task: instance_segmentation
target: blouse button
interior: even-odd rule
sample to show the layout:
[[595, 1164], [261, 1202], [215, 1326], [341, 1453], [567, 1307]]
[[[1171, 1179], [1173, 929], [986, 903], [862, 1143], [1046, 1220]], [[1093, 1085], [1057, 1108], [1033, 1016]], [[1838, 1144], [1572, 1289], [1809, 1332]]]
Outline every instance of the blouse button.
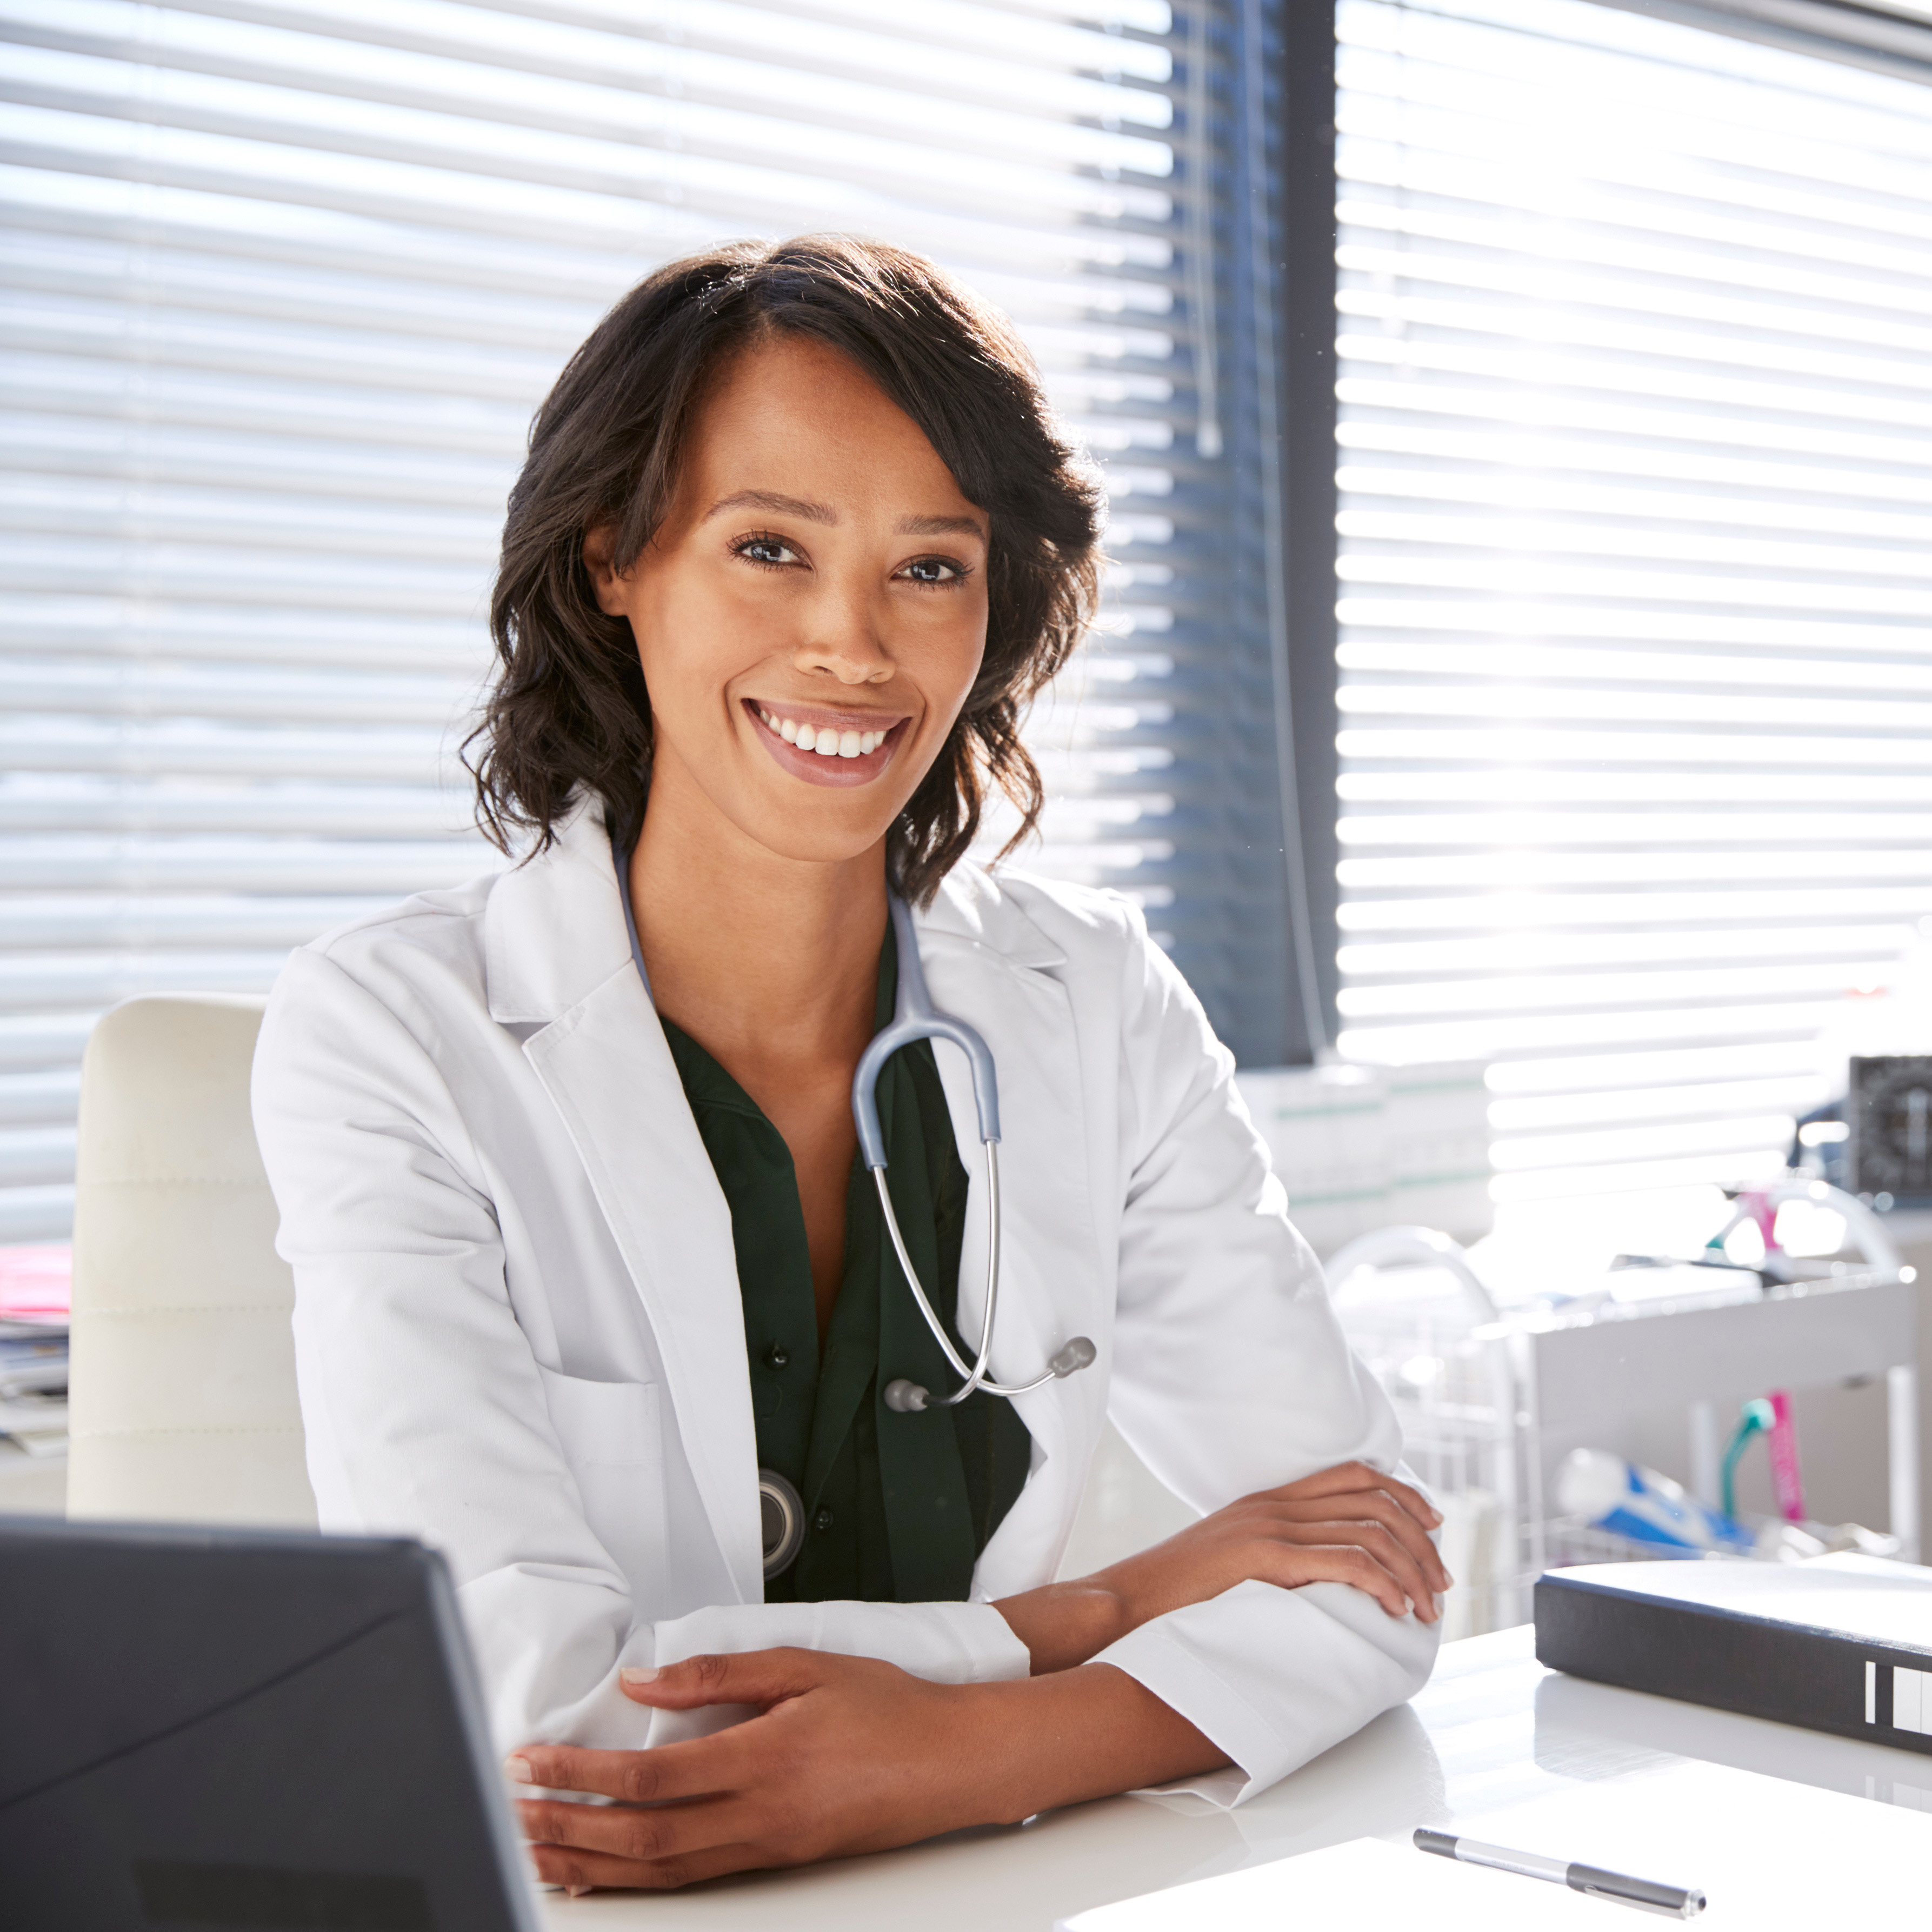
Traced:
[[821, 1508], [814, 1517], [814, 1528], [822, 1533], [830, 1530], [834, 1522], [833, 1514], [829, 1509]]
[[775, 1342], [768, 1346], [764, 1353], [764, 1360], [768, 1366], [775, 1370], [782, 1370], [788, 1366], [790, 1360], [789, 1351], [779, 1343]]

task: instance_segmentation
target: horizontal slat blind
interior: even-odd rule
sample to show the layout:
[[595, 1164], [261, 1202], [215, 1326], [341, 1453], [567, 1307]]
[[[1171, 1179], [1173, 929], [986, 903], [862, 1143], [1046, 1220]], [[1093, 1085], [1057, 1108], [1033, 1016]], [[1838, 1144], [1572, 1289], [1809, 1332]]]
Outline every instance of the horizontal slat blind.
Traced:
[[1932, 906], [1932, 88], [1580, 0], [1344, 0], [1340, 9], [1343, 1050], [1373, 1060], [1492, 1058], [1499, 1198], [1526, 1203], [1626, 1188], [1742, 1178], [1780, 1166], [1796, 1112], [1826, 1096], [1816, 1036], [1848, 991], [1884, 979]]
[[0, 0], [0, 1241], [61, 1234], [69, 1213], [76, 1064], [90, 1019], [110, 1002], [146, 989], [265, 989], [291, 946], [362, 910], [484, 868], [455, 752], [489, 659], [482, 619], [502, 504], [530, 413], [567, 355], [613, 299], [660, 261], [726, 236], [838, 228], [877, 234], [937, 256], [1016, 317], [1066, 411], [1106, 464], [1113, 506], [1108, 649], [1070, 681], [1051, 736], [1048, 868], [1127, 885], [1174, 856], [1158, 832], [1179, 782], [1214, 758], [1172, 746], [1174, 614], [1211, 629], [1218, 524], [1174, 429], [1196, 422], [1182, 190], [1205, 172], [1176, 148], [1178, 27], [1165, 0], [211, 0], [168, 7], [112, 0]]

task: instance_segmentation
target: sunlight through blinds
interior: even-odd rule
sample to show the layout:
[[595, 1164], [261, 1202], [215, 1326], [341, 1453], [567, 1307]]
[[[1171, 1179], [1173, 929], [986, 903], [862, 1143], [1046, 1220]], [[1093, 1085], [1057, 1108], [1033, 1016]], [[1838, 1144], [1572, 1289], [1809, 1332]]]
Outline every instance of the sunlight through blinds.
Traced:
[[482, 617], [504, 496], [532, 411], [566, 357], [612, 300], [659, 262], [724, 237], [845, 228], [934, 254], [1016, 318], [1065, 411], [1105, 464], [1112, 506], [1109, 640], [1058, 706], [1046, 869], [1135, 890], [1170, 927], [1187, 916], [1170, 886], [1138, 882], [1172, 861], [1172, 784], [1214, 756], [1171, 747], [1173, 610], [1218, 569], [1176, 554], [1175, 530], [1214, 524], [1191, 500], [1196, 350], [1190, 340], [1181, 183], [1210, 172], [1176, 152], [1178, 26], [1165, 0], [559, 0], [0, 1], [0, 1242], [63, 1233], [69, 1211], [78, 1056], [92, 1020], [112, 1001], [144, 990], [266, 990], [291, 945], [410, 890], [456, 882], [494, 861], [472, 830], [456, 752], [488, 656]]
[[1816, 1038], [1849, 992], [1883, 980], [1932, 913], [1932, 88], [1579, 0], [1345, 0], [1340, 10], [1342, 1049], [1369, 1060], [1491, 1060], [1498, 1199], [1522, 1202], [1688, 1181], [1735, 1181], [1781, 1166], [1796, 1113], [1828, 1097]]

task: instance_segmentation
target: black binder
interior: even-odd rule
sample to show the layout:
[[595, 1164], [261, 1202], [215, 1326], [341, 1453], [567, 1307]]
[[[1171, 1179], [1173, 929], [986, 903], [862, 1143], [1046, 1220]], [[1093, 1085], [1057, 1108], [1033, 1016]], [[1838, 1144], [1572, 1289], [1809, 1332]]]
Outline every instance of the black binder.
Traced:
[[1932, 1569], [1849, 1555], [1786, 1565], [1724, 1558], [1593, 1565], [1546, 1572], [1534, 1586], [1536, 1654], [1546, 1666], [1586, 1678], [1786, 1724], [1932, 1754]]

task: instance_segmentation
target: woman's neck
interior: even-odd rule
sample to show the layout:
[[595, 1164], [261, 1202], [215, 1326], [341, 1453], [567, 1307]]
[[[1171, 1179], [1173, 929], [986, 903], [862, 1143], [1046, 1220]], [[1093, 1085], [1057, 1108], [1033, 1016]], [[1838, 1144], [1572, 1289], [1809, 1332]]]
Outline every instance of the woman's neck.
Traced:
[[655, 1005], [725, 1066], [755, 1096], [789, 1070], [855, 1063], [873, 1031], [878, 962], [887, 916], [884, 843], [851, 860], [824, 862], [786, 858], [752, 841], [704, 796], [687, 774], [664, 770], [655, 777], [643, 831], [631, 860], [628, 884]]

